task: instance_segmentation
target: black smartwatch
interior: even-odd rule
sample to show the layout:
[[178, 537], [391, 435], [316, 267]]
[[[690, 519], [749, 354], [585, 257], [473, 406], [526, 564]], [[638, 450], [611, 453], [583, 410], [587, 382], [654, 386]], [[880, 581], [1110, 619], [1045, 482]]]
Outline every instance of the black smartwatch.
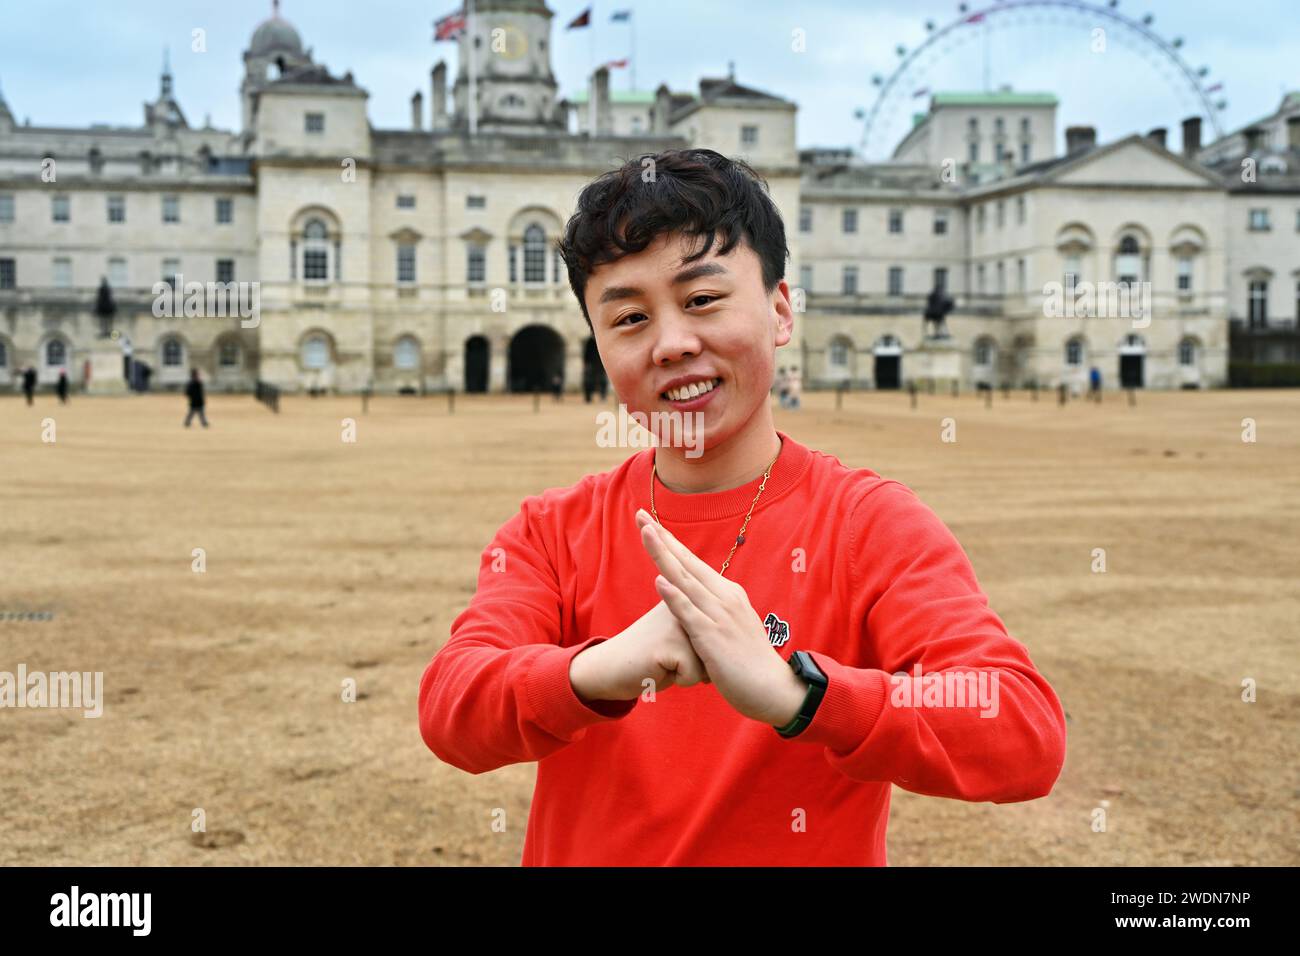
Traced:
[[782, 737], [788, 738], [796, 736], [811, 722], [825, 694], [829, 680], [816, 664], [810, 653], [806, 651], [796, 651], [791, 656], [788, 662], [795, 674], [808, 683], [808, 690], [800, 710], [790, 723], [783, 727], [774, 727]]

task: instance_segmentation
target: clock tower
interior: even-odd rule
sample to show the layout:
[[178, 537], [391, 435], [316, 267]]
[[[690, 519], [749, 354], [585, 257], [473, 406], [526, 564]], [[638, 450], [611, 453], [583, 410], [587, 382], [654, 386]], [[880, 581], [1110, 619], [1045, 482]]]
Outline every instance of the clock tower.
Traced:
[[563, 132], [568, 124], [558, 101], [558, 85], [551, 70], [549, 42], [552, 14], [544, 0], [472, 0], [473, 11], [468, 30], [459, 37], [459, 63], [453, 89], [455, 130], [467, 131], [469, 127], [470, 63], [474, 64], [477, 105], [477, 129], [482, 132], [509, 132], [526, 133]]

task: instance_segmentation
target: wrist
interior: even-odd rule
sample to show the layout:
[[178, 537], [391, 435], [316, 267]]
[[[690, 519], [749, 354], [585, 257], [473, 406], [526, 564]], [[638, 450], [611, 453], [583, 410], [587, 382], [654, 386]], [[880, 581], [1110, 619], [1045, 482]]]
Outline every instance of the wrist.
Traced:
[[802, 709], [810, 684], [783, 664], [784, 674], [782, 685], [776, 696], [779, 703], [764, 721], [775, 727], [780, 728], [790, 724]]

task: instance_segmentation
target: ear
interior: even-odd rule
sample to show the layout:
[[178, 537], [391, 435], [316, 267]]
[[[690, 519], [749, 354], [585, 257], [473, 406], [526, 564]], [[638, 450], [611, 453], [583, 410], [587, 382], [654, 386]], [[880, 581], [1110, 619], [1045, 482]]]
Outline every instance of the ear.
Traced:
[[782, 279], [772, 293], [771, 302], [771, 313], [776, 323], [775, 327], [776, 335], [775, 344], [778, 348], [791, 342], [794, 320], [794, 315], [790, 297], [790, 289], [787, 281]]

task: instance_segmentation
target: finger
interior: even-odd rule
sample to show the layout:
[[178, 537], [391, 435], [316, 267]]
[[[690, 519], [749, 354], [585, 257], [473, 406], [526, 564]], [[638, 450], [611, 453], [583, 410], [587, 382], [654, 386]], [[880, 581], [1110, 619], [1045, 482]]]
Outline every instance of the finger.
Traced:
[[706, 562], [701, 559], [682, 543], [669, 531], [657, 522], [654, 527], [664, 542], [669, 553], [675, 557], [684, 570], [697, 580], [709, 591], [719, 598], [725, 597], [725, 579]]
[[672, 584], [702, 612], [715, 621], [723, 609], [716, 594], [683, 566], [682, 562], [669, 548], [661, 527], [651, 524], [642, 527], [643, 544], [665, 579]]

